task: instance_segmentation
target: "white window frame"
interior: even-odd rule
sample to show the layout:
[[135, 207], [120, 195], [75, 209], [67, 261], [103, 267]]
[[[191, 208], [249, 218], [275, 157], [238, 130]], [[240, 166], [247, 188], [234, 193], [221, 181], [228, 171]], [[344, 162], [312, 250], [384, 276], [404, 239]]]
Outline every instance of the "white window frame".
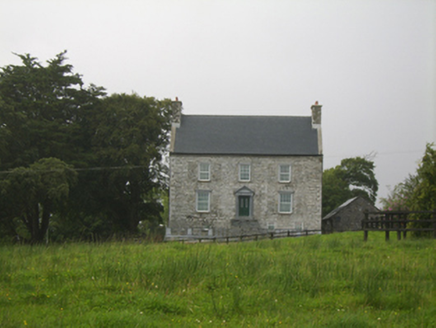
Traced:
[[[239, 170], [238, 175], [239, 181], [247, 182], [251, 181], [251, 164], [246, 163], [242, 163], [240, 164], [239, 165]], [[247, 172], [242, 172], [242, 168], [244, 167], [244, 168], [248, 167], [248, 179], [243, 179], [242, 177], [242, 173], [246, 174], [245, 173]]]
[[[211, 167], [210, 163], [202, 162], [201, 161], [198, 165], [198, 180], [201, 181], [210, 181], [211, 171]], [[207, 164], [207, 170], [205, 170], [203, 169], [206, 168], [201, 166], [206, 166]], [[203, 175], [207, 175], [207, 178], [203, 176]]]
[[[199, 212], [203, 212], [205, 213], [210, 212], [210, 196], [211, 192], [208, 190], [197, 190], [196, 193], [196, 211]], [[200, 207], [201, 202], [205, 202], [207, 208]], [[200, 200], [200, 196], [206, 196], [207, 194], [207, 200]]]
[[[278, 178], [279, 182], [284, 183], [289, 183], [291, 180], [291, 165], [287, 164], [280, 164], [278, 168]], [[287, 179], [282, 179], [282, 171], [282, 167], [288, 167], [288, 175]], [[283, 174], [287, 174], [285, 173], [287, 172], [283, 173]]]
[[[291, 192], [279, 192], [278, 201], [278, 212], [280, 213], [287, 214], [291, 214], [293, 211], [293, 193]], [[288, 196], [289, 195], [290, 197], [290, 201], [288, 202], [284, 202], [281, 197], [285, 195]], [[282, 205], [286, 205], [289, 204], [289, 210], [284, 210], [282, 209]]]

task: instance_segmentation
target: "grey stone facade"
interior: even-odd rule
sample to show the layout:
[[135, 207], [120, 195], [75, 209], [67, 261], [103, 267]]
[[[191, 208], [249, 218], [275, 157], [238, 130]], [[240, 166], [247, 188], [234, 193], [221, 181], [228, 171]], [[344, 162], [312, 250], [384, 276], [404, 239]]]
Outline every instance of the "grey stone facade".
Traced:
[[[169, 226], [172, 235], [206, 235], [223, 236], [236, 235], [240, 233], [251, 233], [275, 230], [321, 230], [321, 220], [322, 156], [226, 156], [170, 155], [170, 213]], [[238, 217], [238, 191], [242, 190], [251, 195], [251, 212], [249, 217]], [[208, 191], [210, 195], [210, 210], [205, 212], [199, 212], [196, 208], [196, 195], [199, 190]], [[292, 213], [279, 213], [279, 198], [281, 192], [292, 192]], [[291, 182], [279, 182], [279, 165], [291, 165]], [[239, 181], [239, 164], [250, 164], [251, 170], [250, 181]], [[199, 163], [208, 163], [210, 167], [210, 181], [199, 181]]]

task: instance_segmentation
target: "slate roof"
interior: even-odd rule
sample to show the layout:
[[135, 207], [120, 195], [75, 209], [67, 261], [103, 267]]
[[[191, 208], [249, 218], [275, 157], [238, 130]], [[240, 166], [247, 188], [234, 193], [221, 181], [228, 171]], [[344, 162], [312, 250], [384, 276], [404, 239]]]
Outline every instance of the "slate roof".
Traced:
[[199, 115], [181, 115], [181, 125], [176, 131], [173, 154], [244, 155], [319, 155], [317, 130], [312, 128], [311, 117], [269, 116], [221, 116]]
[[358, 196], [353, 198], [352, 198], [348, 200], [332, 211], [325, 216], [322, 220], [325, 220], [330, 218], [334, 216], [344, 208], [346, 207], [354, 201], [360, 197]]

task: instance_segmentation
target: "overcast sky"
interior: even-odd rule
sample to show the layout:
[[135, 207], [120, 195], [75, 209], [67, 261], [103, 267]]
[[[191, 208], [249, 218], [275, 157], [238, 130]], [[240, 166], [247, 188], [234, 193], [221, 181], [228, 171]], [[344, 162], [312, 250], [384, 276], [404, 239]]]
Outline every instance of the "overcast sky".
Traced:
[[13, 53], [29, 53], [43, 62], [66, 49], [69, 61], [87, 84], [91, 83], [105, 87], [109, 93], [136, 93], [161, 99], [178, 97], [183, 103], [184, 114], [277, 115], [309, 116], [311, 104], [317, 101], [323, 105], [324, 168], [335, 167], [344, 158], [375, 153], [376, 175], [380, 185], [379, 197], [387, 197], [389, 188], [403, 181], [410, 172], [414, 174], [427, 142], [436, 142], [436, 0], [277, 0], [273, 1], [141, 0], [105, 1], [89, 0], [0, 0], [0, 67], [21, 62]]

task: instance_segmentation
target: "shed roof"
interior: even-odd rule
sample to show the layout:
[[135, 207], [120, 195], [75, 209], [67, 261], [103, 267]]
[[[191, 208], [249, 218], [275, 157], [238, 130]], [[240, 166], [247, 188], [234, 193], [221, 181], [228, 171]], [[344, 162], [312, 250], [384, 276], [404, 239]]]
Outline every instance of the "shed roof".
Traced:
[[317, 130], [312, 128], [311, 117], [281, 116], [221, 116], [199, 115], [182, 115], [180, 127], [176, 129], [176, 134], [173, 154], [249, 155], [319, 155]]
[[324, 217], [321, 219], [324, 220], [328, 219], [334, 216], [342, 210], [358, 199], [361, 199], [371, 205], [375, 210], [380, 211], [366, 199], [360, 196], [358, 196], [350, 199], [349, 199], [342, 204], [338, 207], [329, 213]]
[[332, 217], [338, 213], [339, 211], [347, 206], [357, 199], [359, 197], [355, 197], [348, 200], [336, 208], [325, 216], [322, 220], [328, 219]]

